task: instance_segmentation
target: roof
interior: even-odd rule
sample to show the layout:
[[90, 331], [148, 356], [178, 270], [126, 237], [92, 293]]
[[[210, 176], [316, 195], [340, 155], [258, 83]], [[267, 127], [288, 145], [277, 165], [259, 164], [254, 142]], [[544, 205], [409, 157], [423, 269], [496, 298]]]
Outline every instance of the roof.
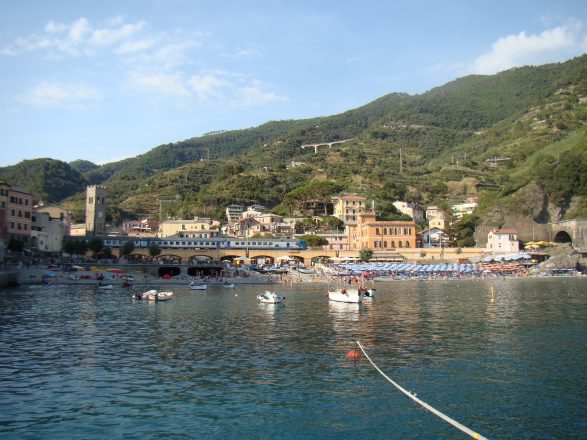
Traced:
[[517, 230], [513, 229], [495, 229], [490, 232], [493, 232], [495, 234], [508, 234], [506, 235], [513, 234], [517, 234], [518, 232]]

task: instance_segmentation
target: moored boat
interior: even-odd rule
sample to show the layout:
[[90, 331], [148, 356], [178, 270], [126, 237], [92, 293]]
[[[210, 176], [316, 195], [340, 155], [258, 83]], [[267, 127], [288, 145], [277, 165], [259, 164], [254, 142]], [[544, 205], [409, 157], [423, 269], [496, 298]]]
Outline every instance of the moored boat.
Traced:
[[113, 285], [109, 284], [110, 285], [100, 285], [97, 287], [99, 291], [100, 290], [111, 290], [113, 289]]
[[169, 291], [158, 291], [155, 295], [155, 300], [158, 301], [166, 301], [172, 299], [173, 295], [173, 292]]
[[158, 292], [155, 288], [151, 290], [143, 292], [136, 292], [132, 294], [132, 298], [135, 299], [142, 300], [144, 299], [149, 300], [153, 300], [157, 299], [155, 298]]
[[278, 303], [282, 303], [285, 298], [285, 297], [274, 292], [270, 291], [265, 291], [264, 293], [257, 296], [258, 300], [263, 303], [274, 304]]
[[364, 291], [361, 289], [338, 289], [334, 291], [328, 291], [328, 296], [331, 301], [341, 302], [348, 303], [360, 303], [364, 296]]
[[206, 290], [207, 288], [207, 284], [199, 284], [192, 282], [189, 284], [189, 288], [192, 290]]

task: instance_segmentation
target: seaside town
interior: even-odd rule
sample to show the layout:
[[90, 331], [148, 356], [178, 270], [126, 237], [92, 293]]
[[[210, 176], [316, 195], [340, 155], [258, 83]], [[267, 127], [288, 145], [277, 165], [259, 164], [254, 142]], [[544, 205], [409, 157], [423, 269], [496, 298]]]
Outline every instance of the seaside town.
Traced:
[[[86, 187], [85, 224], [73, 224], [71, 212], [60, 206], [35, 202], [31, 192], [2, 180], [0, 184], [0, 259], [4, 269], [2, 284], [69, 283], [102, 283], [104, 276], [119, 283], [167, 281], [167, 283], [199, 280], [209, 282], [290, 283], [306, 281], [325, 281], [342, 275], [354, 280], [373, 281], [410, 279], [451, 279], [504, 276], [560, 276], [583, 275], [585, 261], [587, 221], [577, 220], [533, 227], [530, 237], [524, 224], [520, 230], [509, 226], [476, 231], [476, 247], [456, 247], [446, 231], [452, 222], [473, 213], [477, 204], [474, 197], [452, 206], [452, 213], [434, 206], [421, 207], [413, 203], [398, 200], [394, 204], [395, 208], [411, 220], [391, 221], [378, 220], [376, 209], [364, 196], [349, 193], [333, 195], [329, 203], [317, 202], [298, 217], [286, 218], [271, 212], [261, 205], [246, 206], [233, 204], [226, 207], [225, 219], [201, 218], [182, 219], [140, 218], [134, 213], [128, 213], [137, 220], [125, 220], [119, 225], [107, 224], [108, 190], [105, 186], [93, 185]], [[330, 230], [322, 226], [327, 217], [318, 215], [331, 209], [333, 215], [328, 218]], [[138, 281], [131, 275], [141, 274]]]

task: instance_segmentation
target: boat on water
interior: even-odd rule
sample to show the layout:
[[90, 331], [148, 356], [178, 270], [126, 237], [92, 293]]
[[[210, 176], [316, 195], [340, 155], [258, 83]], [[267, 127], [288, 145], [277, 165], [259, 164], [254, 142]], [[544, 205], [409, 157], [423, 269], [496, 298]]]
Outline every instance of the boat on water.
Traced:
[[173, 295], [173, 292], [171, 291], [158, 291], [155, 296], [155, 300], [158, 301], [166, 301], [172, 299]]
[[100, 285], [96, 288], [99, 290], [111, 290], [113, 289], [113, 285], [109, 284], [110, 285]]
[[233, 288], [236, 286], [234, 285], [236, 284], [232, 283], [225, 282], [223, 285], [224, 288]]
[[207, 284], [200, 284], [192, 282], [189, 284], [189, 288], [192, 290], [206, 290], [207, 288]]
[[154, 289], [143, 292], [135, 292], [131, 295], [133, 299], [144, 300], [142, 299], [149, 300], [147, 299], [155, 300], [155, 296], [157, 295], [158, 291], [159, 290]]
[[348, 303], [361, 303], [364, 297], [364, 289], [343, 289], [345, 288], [332, 291], [328, 291], [328, 296], [331, 301], [341, 302]]
[[264, 303], [273, 304], [281, 303], [284, 301], [285, 297], [274, 292], [270, 291], [265, 291], [264, 293], [257, 296], [257, 298], [260, 302]]

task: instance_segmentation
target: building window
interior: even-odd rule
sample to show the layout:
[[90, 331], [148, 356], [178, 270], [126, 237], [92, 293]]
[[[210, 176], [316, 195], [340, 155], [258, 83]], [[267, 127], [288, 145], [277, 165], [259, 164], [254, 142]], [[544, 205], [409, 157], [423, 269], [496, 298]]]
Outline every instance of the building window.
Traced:
[[405, 241], [405, 246], [406, 248], [410, 248], [410, 244], [409, 241]]
[[395, 240], [392, 240], [391, 243], [391, 248], [395, 248], [396, 247], [395, 242]]
[[402, 242], [400, 241], [398, 241], [399, 248], [402, 248], [403, 246]]
[[376, 228], [375, 231], [375, 235], [379, 236], [380, 234], [380, 232], [379, 228]]

